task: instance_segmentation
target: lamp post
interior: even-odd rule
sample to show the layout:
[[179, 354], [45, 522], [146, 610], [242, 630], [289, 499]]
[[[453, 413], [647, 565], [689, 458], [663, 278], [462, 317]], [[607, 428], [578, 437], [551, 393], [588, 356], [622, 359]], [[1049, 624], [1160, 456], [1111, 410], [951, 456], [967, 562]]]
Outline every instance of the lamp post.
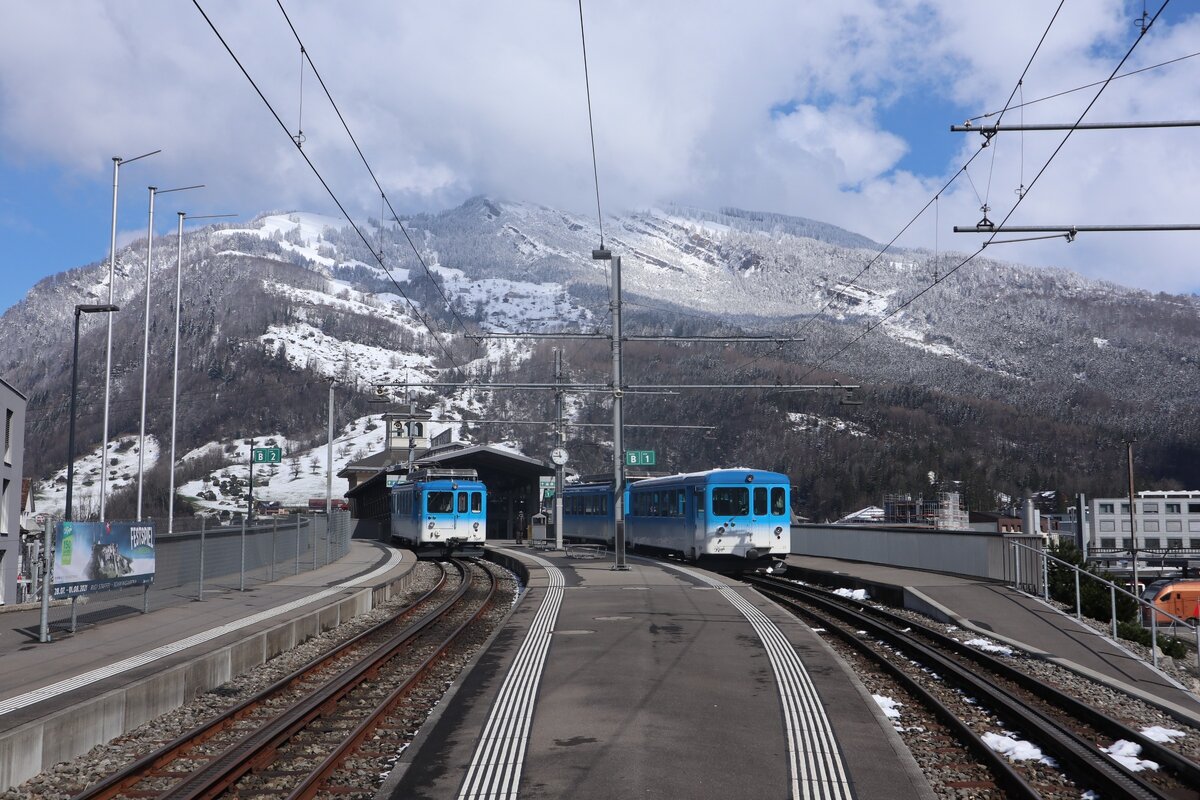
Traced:
[[[114, 300], [118, 186], [120, 165], [158, 154], [161, 149], [129, 159], [113, 156], [113, 186], [111, 220], [110, 251], [108, 285], [108, 301], [111, 306]], [[101, 453], [103, 462], [107, 461], [109, 412], [112, 363], [112, 316], [108, 318], [105, 376], [105, 392], [102, 443]], [[99, 515], [100, 521], [105, 521], [106, 497], [107, 464], [102, 463], [100, 488]]]
[[614, 557], [613, 570], [627, 570], [625, 547], [624, 512], [624, 461], [622, 400], [623, 396], [621, 330], [621, 258], [612, 256], [612, 252], [602, 246], [591, 253], [594, 260], [609, 260], [612, 264], [612, 275], [610, 291], [610, 308], [612, 319], [612, 385], [613, 407], [613, 440], [614, 462], [613, 466], [614, 546]]
[[145, 442], [145, 427], [147, 396], [149, 324], [150, 314], [150, 286], [152, 255], [154, 212], [154, 202], [157, 194], [174, 192], [203, 187], [203, 184], [164, 190], [160, 190], [153, 186], [149, 187], [149, 213], [145, 281], [144, 339], [143, 344], [143, 366], [141, 400], [141, 415], [139, 439], [138, 464], [137, 520], [143, 520], [143, 511], [144, 460]]
[[[174, 312], [174, 338], [172, 388], [171, 430], [170, 453], [170, 470], [168, 500], [168, 533], [173, 533], [175, 478], [175, 459], [177, 416], [177, 395], [181, 302], [182, 248], [183, 225], [187, 216], [186, 212], [177, 212], [178, 220], [176, 292]], [[233, 214], [195, 216], [191, 219], [206, 219], [237, 216]]]
[[[64, 518], [68, 521], [73, 520], [73, 491], [75, 443], [77, 380], [77, 368], [80, 318], [82, 313], [102, 313], [120, 311], [117, 306], [109, 304], [76, 304], [75, 309], [73, 353], [68, 448], [67, 482]], [[101, 471], [106, 470], [105, 460], [106, 455], [102, 453], [101, 462]]]

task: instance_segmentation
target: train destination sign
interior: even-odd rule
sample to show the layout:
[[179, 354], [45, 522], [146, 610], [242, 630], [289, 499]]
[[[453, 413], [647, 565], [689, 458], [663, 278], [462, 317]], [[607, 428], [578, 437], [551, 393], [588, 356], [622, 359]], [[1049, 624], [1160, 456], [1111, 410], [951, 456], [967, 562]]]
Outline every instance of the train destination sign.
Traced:
[[275, 447], [270, 448], [252, 448], [252, 462], [258, 464], [276, 464], [281, 463], [281, 459], [282, 453], [281, 448]]
[[656, 465], [656, 452], [653, 450], [627, 450], [625, 454], [625, 464], [628, 466], [652, 466]]

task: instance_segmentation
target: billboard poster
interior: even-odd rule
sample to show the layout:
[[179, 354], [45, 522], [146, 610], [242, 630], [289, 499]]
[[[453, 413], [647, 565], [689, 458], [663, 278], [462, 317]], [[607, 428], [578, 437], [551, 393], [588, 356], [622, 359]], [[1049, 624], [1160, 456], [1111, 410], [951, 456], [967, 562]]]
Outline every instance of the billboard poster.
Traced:
[[155, 530], [153, 522], [87, 522], [66, 521], [55, 524], [56, 544], [52, 582], [52, 598], [63, 599], [90, 593], [152, 583], [154, 577], [155, 565]]

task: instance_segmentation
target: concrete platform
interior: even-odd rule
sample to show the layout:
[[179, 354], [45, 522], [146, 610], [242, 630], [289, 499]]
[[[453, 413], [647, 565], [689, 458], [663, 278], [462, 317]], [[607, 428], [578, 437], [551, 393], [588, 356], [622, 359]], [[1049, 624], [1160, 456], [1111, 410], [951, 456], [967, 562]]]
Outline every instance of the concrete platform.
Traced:
[[[72, 635], [59, 633], [53, 643], [37, 644], [22, 636], [6, 640], [20, 645], [0, 650], [0, 788], [16, 785], [47, 767], [80, 754], [181, 705], [316, 634], [366, 612], [408, 587], [416, 560], [412, 554], [369, 541], [353, 541], [349, 553], [333, 564], [247, 590], [207, 592], [205, 601], [191, 601], [85, 628]], [[14, 612], [0, 618], [10, 630], [31, 624], [21, 616], [35, 612]]]
[[458, 680], [377, 796], [401, 798], [609, 798], [852, 797], [929, 798], [933, 796], [919, 768], [875, 703], [818, 635], [750, 588], [697, 570], [630, 557], [628, 572], [611, 571], [609, 560], [574, 559], [561, 552], [536, 553], [522, 548], [489, 548], [498, 560], [517, 559], [529, 570], [528, 590], [488, 648]]
[[1037, 598], [997, 582], [838, 559], [793, 555], [788, 557], [790, 576], [839, 587], [867, 589], [872, 599], [928, 614], [1024, 650], [1150, 702], [1182, 720], [1200, 726], [1200, 698], [1168, 676], [1107, 637]]

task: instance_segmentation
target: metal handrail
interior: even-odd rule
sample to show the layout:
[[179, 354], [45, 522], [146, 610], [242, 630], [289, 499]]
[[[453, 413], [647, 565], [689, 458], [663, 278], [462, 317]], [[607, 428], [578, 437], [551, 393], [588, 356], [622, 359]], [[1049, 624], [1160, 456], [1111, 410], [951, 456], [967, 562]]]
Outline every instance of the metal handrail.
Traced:
[[[1193, 628], [1187, 621], [1159, 608], [1152, 603], [1104, 578], [1082, 569], [1076, 565], [1051, 555], [1042, 549], [1030, 547], [1019, 542], [1012, 541], [1013, 548], [1022, 547], [1034, 552], [1042, 557], [1043, 573], [1047, 574], [1049, 561], [1052, 560], [1074, 571], [1076, 586], [1076, 618], [1081, 619], [1080, 575], [1110, 587], [1111, 603], [1112, 638], [1117, 640], [1116, 592], [1121, 592], [1135, 600], [1140, 607], [1148, 607], [1151, 611], [1151, 640], [1152, 662], [1156, 668], [1158, 664], [1157, 634], [1158, 630], [1157, 617], [1159, 613], [1167, 616], [1176, 623], [1182, 624], [1196, 632], [1196, 648], [1197, 666], [1200, 670], [1200, 626]], [[1049, 600], [1049, 580], [1043, 580], [1043, 597]], [[1018, 573], [1017, 588], [1020, 590]]]

